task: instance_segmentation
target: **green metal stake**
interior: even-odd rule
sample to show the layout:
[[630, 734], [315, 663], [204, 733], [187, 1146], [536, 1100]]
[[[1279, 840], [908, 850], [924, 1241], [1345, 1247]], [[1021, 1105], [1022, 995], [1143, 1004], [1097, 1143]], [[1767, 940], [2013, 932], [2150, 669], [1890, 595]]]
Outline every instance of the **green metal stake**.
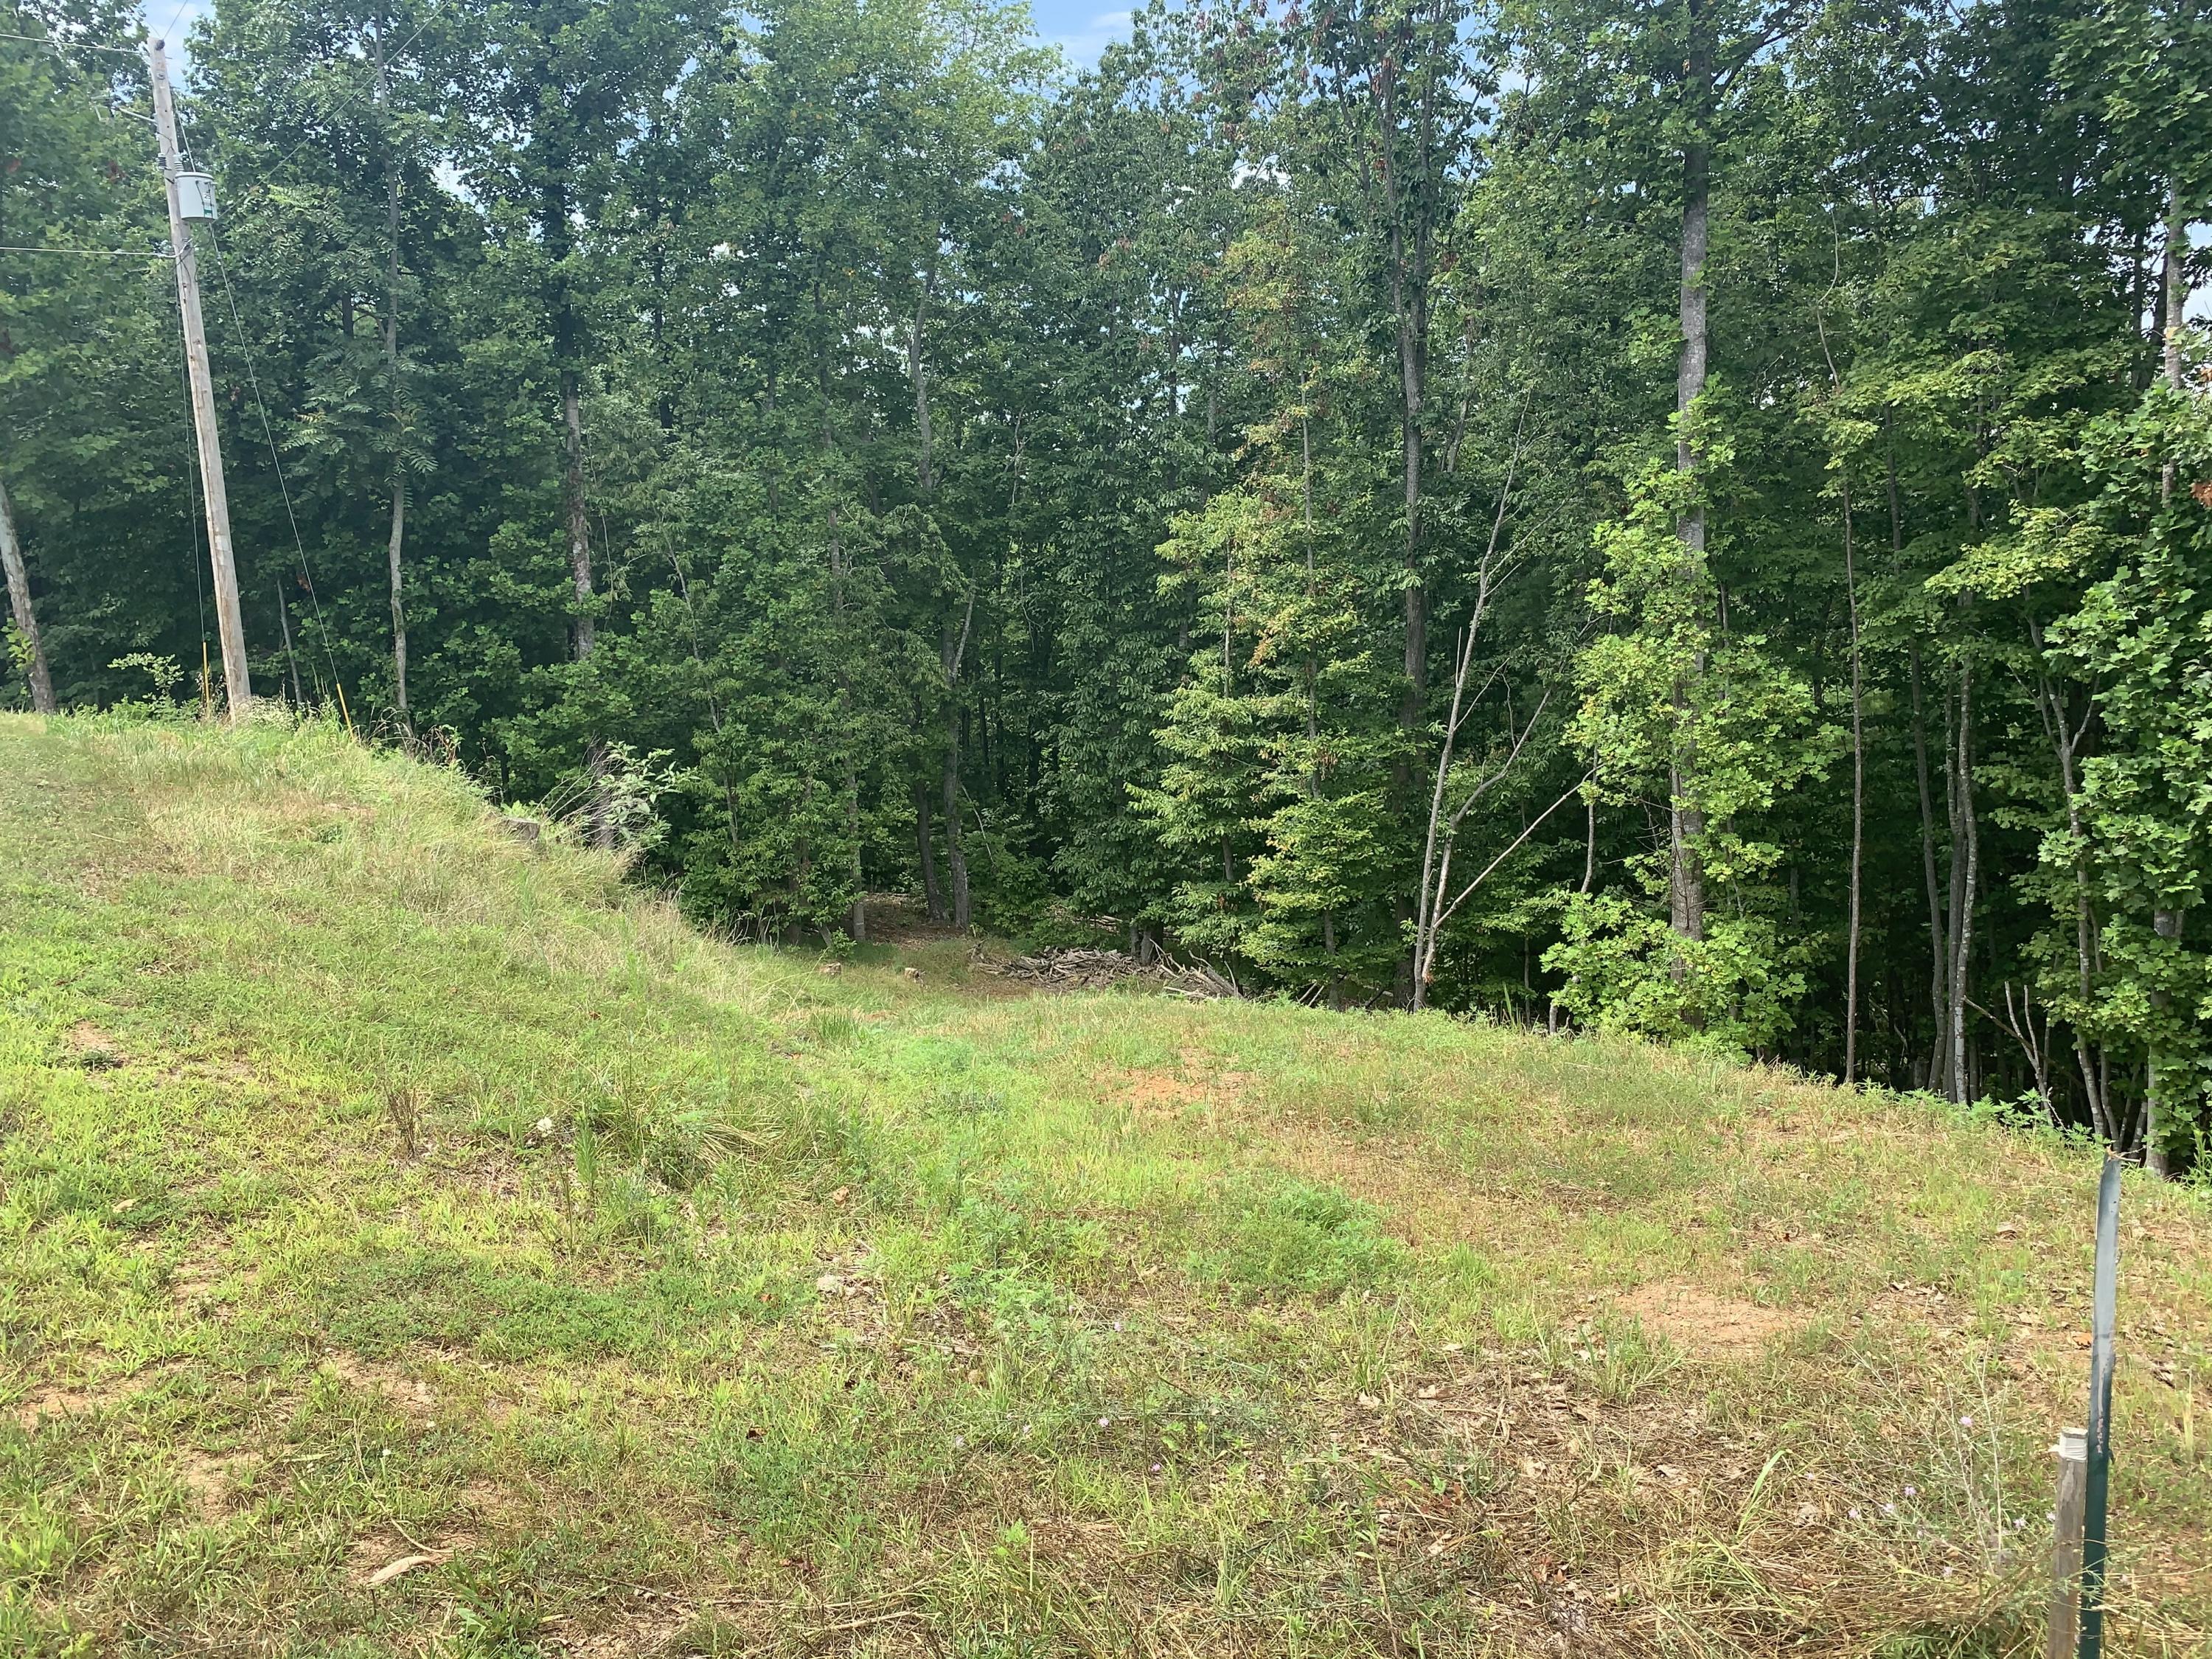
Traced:
[[2081, 1561], [2079, 1659], [2101, 1659], [2104, 1613], [2102, 1598], [2106, 1562], [2106, 1514], [2109, 1484], [2111, 1397], [2113, 1369], [2118, 1245], [2118, 1224], [2121, 1163], [2109, 1155], [2103, 1168], [2099, 1196], [2093, 1314], [2093, 1344], [2087, 1438], [2087, 1466]]

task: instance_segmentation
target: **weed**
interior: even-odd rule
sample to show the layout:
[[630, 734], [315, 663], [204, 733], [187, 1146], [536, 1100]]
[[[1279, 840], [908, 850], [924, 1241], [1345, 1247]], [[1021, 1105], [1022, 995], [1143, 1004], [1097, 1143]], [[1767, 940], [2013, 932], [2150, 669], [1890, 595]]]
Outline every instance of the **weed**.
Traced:
[[1289, 1182], [1267, 1190], [1237, 1211], [1223, 1244], [1193, 1257], [1193, 1269], [1200, 1279], [1228, 1283], [1248, 1293], [1322, 1296], [1380, 1284], [1407, 1264], [1404, 1247], [1382, 1231], [1372, 1207], [1334, 1189], [1303, 1182]]
[[416, 1156], [421, 1103], [419, 1091], [411, 1085], [388, 1088], [384, 1094], [385, 1110], [393, 1129], [400, 1157], [410, 1160]]

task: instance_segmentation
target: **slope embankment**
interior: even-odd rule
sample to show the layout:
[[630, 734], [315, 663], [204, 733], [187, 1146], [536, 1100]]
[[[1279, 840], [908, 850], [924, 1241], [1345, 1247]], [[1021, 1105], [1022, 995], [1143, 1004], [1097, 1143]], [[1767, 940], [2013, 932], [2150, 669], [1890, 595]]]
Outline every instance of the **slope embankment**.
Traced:
[[[1029, 994], [970, 972], [963, 943], [866, 951], [832, 977], [811, 957], [713, 941], [562, 838], [518, 843], [462, 779], [307, 727], [0, 719], [0, 1654], [2002, 1653], [2039, 1651], [2053, 1429], [2081, 1410], [2094, 1154], [1903, 1102], [1603, 1040], [1564, 1042], [1445, 1020], [1121, 994]], [[2202, 1194], [2128, 1182], [2115, 1486], [2117, 1652], [2197, 1651], [2212, 1624], [2212, 1212]]]

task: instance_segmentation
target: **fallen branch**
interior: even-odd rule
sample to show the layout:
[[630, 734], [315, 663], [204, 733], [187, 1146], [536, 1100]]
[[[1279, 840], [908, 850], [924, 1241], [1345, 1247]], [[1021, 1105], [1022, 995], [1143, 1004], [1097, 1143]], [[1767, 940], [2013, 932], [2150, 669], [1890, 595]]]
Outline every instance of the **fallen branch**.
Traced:
[[1147, 963], [1116, 949], [1082, 947], [1041, 951], [1001, 963], [980, 962], [982, 970], [1006, 978], [1060, 991], [1097, 990], [1131, 981], [1146, 981], [1171, 994], [1195, 1000], [1238, 997], [1241, 993], [1232, 979], [1202, 963], [1180, 963], [1164, 954]]

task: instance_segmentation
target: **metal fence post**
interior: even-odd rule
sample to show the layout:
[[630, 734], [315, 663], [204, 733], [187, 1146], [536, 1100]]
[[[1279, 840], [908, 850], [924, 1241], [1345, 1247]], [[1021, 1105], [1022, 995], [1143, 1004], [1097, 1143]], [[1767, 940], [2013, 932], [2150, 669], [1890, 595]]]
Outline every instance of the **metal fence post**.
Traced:
[[2106, 1566], [2106, 1513], [2109, 1488], [2111, 1395], [2114, 1358], [2118, 1243], [2118, 1224], [2121, 1164], [2118, 1158], [2107, 1156], [2100, 1186], [2093, 1315], [2093, 1349], [2086, 1463], [2080, 1605], [2079, 1659], [2101, 1659], [2104, 1617], [2103, 1591]]

